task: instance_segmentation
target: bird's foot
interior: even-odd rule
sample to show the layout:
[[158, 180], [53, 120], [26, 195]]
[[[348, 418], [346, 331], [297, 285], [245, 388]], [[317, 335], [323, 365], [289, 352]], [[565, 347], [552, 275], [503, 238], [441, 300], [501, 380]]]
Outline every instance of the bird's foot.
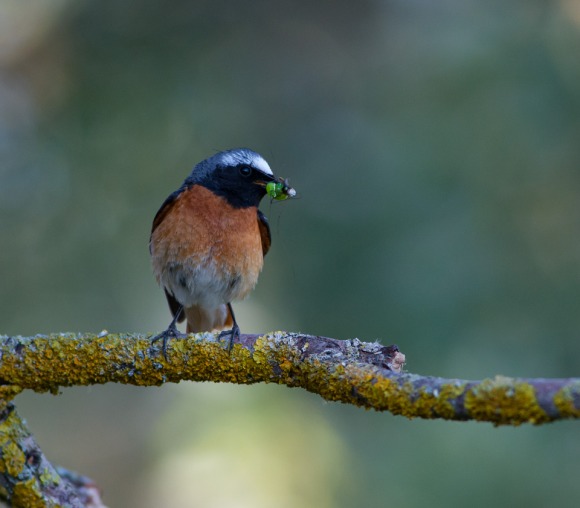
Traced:
[[174, 324], [171, 324], [166, 330], [155, 336], [151, 338], [151, 344], [159, 340], [162, 340], [162, 351], [164, 356], [166, 360], [168, 360], [167, 353], [167, 344], [169, 339], [181, 339], [187, 337], [187, 335], [182, 333], [178, 330]]
[[238, 325], [234, 323], [232, 329], [223, 331], [218, 335], [218, 339], [222, 340], [221, 339], [225, 337], [229, 336], [228, 346], [227, 348], [228, 352], [231, 352], [234, 342], [240, 338], [240, 329]]

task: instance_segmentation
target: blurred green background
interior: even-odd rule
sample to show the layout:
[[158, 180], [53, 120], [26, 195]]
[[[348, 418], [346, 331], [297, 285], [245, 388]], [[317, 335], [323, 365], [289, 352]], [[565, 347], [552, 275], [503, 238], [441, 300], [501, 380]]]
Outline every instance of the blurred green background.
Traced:
[[[0, 333], [28, 335], [56, 331], [159, 331], [167, 325], [170, 312], [150, 270], [147, 245], [152, 218], [165, 197], [180, 185], [195, 163], [221, 149], [246, 145], [262, 153], [278, 175], [289, 177], [302, 199], [262, 206], [272, 225], [273, 245], [256, 291], [235, 309], [244, 332], [282, 329], [398, 345], [407, 356], [409, 372], [475, 379], [494, 375], [564, 377], [580, 374], [580, 1], [474, 1], [442, 0], [278, 2], [188, 1], [0, 1]], [[578, 506], [580, 502], [578, 422], [562, 422], [543, 427], [495, 428], [488, 424], [410, 420], [330, 403], [303, 391], [276, 386], [235, 386], [185, 383], [148, 389], [110, 385], [64, 390], [60, 396], [24, 394], [15, 401], [50, 460], [94, 478], [110, 507], [309, 507], [396, 506], [401, 507]]]

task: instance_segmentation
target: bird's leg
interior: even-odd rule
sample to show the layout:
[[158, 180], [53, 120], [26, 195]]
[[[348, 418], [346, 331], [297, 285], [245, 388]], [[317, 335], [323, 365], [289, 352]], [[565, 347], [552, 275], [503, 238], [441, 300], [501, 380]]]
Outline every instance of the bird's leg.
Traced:
[[235, 340], [239, 339], [240, 335], [240, 329], [236, 321], [235, 316], [231, 303], [227, 303], [227, 306], [232, 317], [233, 325], [231, 330], [227, 330], [220, 332], [218, 338], [221, 339], [222, 337], [229, 336], [228, 351], [231, 351], [233, 344]]
[[170, 338], [183, 338], [187, 335], [182, 333], [177, 329], [176, 323], [181, 315], [183, 311], [183, 306], [180, 306], [173, 319], [167, 329], [159, 334], [155, 336], [150, 340], [152, 344], [158, 340], [162, 340], [162, 348], [163, 354], [166, 360], [168, 360], [167, 353], [167, 343]]

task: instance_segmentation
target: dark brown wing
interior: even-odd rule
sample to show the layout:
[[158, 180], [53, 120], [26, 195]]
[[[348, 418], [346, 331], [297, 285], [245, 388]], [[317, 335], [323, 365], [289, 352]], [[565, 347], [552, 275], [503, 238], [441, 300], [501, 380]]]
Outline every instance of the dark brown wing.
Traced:
[[163, 220], [177, 199], [181, 194], [188, 187], [183, 186], [171, 194], [170, 194], [160, 207], [154, 218], [152, 225], [151, 234], [156, 229]]
[[261, 239], [263, 252], [263, 256], [265, 256], [269, 250], [271, 245], [271, 234], [269, 225], [267, 217], [259, 210], [257, 212], [258, 223]]

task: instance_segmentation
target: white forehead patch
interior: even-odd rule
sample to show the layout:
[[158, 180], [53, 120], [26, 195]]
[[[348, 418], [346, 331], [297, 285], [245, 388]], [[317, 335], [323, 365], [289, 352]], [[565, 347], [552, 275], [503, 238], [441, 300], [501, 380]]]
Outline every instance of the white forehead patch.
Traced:
[[231, 166], [235, 166], [241, 164], [245, 164], [255, 168], [267, 175], [273, 176], [273, 172], [267, 162], [257, 153], [247, 150], [238, 150], [229, 152], [221, 154], [221, 162], [226, 165]]
[[263, 173], [269, 175], [273, 176], [273, 173], [267, 162], [260, 156], [259, 156], [253, 160], [252, 165], [257, 169]]

